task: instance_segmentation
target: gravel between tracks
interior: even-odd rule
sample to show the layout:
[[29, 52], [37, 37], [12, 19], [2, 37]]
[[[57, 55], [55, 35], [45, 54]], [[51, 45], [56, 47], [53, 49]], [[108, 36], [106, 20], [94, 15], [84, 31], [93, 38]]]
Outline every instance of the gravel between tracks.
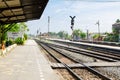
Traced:
[[[109, 76], [112, 80], [120, 80], [120, 67], [100, 67], [98, 68], [94, 68], [99, 71], [105, 75]], [[79, 54], [75, 54], [75, 53], [64, 50], [61, 51], [65, 51], [68, 55], [71, 55], [79, 59], [84, 62], [95, 62], [93, 61], [97, 60], [97, 62], [104, 62], [102, 60], [98, 60], [94, 58], [83, 55]], [[101, 79], [97, 79], [93, 77], [92, 79], [87, 78], [89, 79], [86, 78], [85, 80], [99, 80]], [[62, 70], [59, 71], [61, 75], [62, 72], [63, 77], [64, 76], [66, 75], [64, 75], [65, 74], [67, 75], [67, 73], [65, 73], [64, 74], [63, 74], [63, 73], [64, 72], [66, 71], [61, 72], [62, 71]], [[65, 80], [75, 80], [71, 78], [69, 78], [67, 79], [67, 78]], [[65, 60], [64, 58], [63, 60]], [[61, 49], [60, 48], [60, 50], [61, 50]], [[62, 58], [61, 59], [62, 61]], [[66, 61], [67, 61], [67, 60], [66, 59]], [[68, 60], [68, 62], [69, 62], [69, 61]], [[85, 76], [86, 76], [86, 75], [85, 74]], [[64, 77], [64, 78], [65, 78], [65, 77]]]
[[[94, 68], [97, 70], [104, 74], [104, 75], [108, 76], [113, 80], [120, 80], [120, 67], [100, 67], [98, 68]], [[78, 54], [71, 52], [61, 49], [60, 50], [64, 51], [69, 55], [71, 55], [79, 59], [84, 62], [94, 62], [95, 59], [84, 55]], [[104, 62], [101, 60], [96, 60], [99, 62]]]
[[101, 62], [103, 61], [95, 58], [90, 57], [80, 54], [79, 54], [72, 52], [61, 49], [58, 49], [63, 51], [67, 53], [66, 54], [70, 55], [78, 59], [83, 62], [91, 62], [98, 61], [96, 62]]
[[96, 68], [96, 70], [97, 70], [104, 74], [105, 75], [107, 75], [111, 77], [112, 79], [113, 80], [120, 80], [120, 67], [99, 67], [101, 68]]
[[57, 70], [64, 79], [65, 80], [77, 80], [75, 79], [74, 79], [66, 69], [57, 69]]
[[94, 75], [90, 72], [85, 69], [74, 69], [73, 68], [74, 72], [78, 73], [78, 75], [80, 75], [83, 80], [102, 80], [102, 79], [95, 75]]

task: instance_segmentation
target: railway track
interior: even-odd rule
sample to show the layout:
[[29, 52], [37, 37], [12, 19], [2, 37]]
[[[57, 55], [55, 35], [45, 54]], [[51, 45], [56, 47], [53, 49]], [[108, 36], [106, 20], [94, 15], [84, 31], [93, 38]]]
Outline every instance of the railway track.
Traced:
[[[108, 54], [116, 55], [120, 56], [120, 50], [116, 49], [109, 48], [105, 47], [97, 46], [92, 45], [92, 42], [90, 46], [90, 44], [85, 44], [79, 43], [81, 44], [72, 42], [61, 41], [53, 40], [54, 42], [66, 45], [70, 44], [68, 45], [76, 47], [90, 50], [95, 51], [102, 52], [106, 54]], [[51, 39], [51, 41], [52, 41], [52, 40]], [[113, 54], [113, 53], [114, 53], [115, 54]]]
[[74, 52], [78, 54], [82, 54], [87, 56], [96, 58], [102, 60], [111, 62], [115, 62], [120, 61], [120, 59], [118, 55], [106, 54], [99, 52], [92, 51], [83, 49], [73, 48], [66, 46], [55, 44], [50, 43], [46, 43], [44, 44], [49, 45], [59, 48], [73, 52]]
[[74, 46], [79, 48], [86, 49], [97, 52], [102, 52], [100, 53], [108, 54], [120, 57], [119, 51], [116, 51], [105, 48], [96, 47], [92, 46], [82, 45], [76, 46], [78, 45], [75, 46], [74, 44]]
[[51, 56], [58, 62], [64, 65], [67, 70], [75, 79], [76, 80], [84, 80], [74, 72], [68, 65], [61, 61], [59, 60], [61, 59], [59, 59], [52, 54], [49, 50], [49, 49], [45, 47], [45, 45], [40, 44], [43, 49]]
[[[92, 68], [88, 66], [87, 66], [81, 62], [76, 60], [77, 59], [72, 59], [69, 55], [69, 57], [62, 52], [56, 48], [51, 46], [44, 43], [40, 44], [40, 41], [39, 43], [42, 47], [43, 48], [44, 48], [46, 52], [50, 54], [55, 60], [64, 65], [69, 72], [75, 79], [76, 80], [83, 80], [78, 73], [77, 74], [75, 68], [74, 70], [70, 68], [67, 64], [63, 62], [52, 54], [50, 51], [52, 51], [49, 49], [51, 49], [60, 54], [64, 56], [65, 57], [66, 57], [71, 60], [75, 62], [76, 63], [78, 63], [84, 66], [86, 70], [90, 72], [96, 76], [96, 75], [101, 79], [96, 79], [99, 80], [111, 80], [111, 79], [105, 76], [99, 72]], [[77, 71], [78, 71], [78, 70], [77, 69]], [[84, 80], [85, 80], [85, 79], [84, 78]]]

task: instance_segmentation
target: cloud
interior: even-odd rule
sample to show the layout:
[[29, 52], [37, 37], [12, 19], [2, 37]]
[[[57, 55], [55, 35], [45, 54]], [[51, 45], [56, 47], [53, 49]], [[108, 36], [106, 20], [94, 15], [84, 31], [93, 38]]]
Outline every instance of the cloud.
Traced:
[[61, 13], [67, 10], [65, 9], [58, 9], [54, 12], [57, 13]]
[[[41, 27], [41, 31], [46, 32], [47, 32], [47, 17], [49, 16], [51, 17], [50, 30], [51, 31], [57, 32], [61, 30], [65, 30], [69, 32], [69, 33], [71, 32], [70, 25], [70, 20], [69, 16], [76, 16], [75, 20], [75, 24], [74, 28], [81, 29], [85, 31], [86, 31], [86, 27], [88, 28], [90, 32], [97, 32], [97, 26], [95, 24], [99, 19], [100, 21], [100, 28], [102, 32], [106, 32], [106, 31], [110, 32], [112, 28], [111, 28], [113, 23], [117, 20], [116, 19], [120, 18], [120, 9], [119, 11], [120, 6], [120, 2], [89, 2], [85, 2], [77, 0], [78, 1], [72, 0], [73, 1], [67, 0], [50, 0], [50, 2], [46, 9], [45, 10], [43, 15], [40, 20], [36, 21], [35, 23], [33, 20], [33, 24], [31, 23], [29, 23], [32, 28], [31, 29], [34, 30], [36, 29], [32, 29], [34, 28], [38, 29], [37, 28], [36, 26]], [[35, 32], [37, 31], [33, 31]]]
[[77, 2], [75, 3], [70, 7], [73, 12], [75, 12], [79, 13], [80, 11], [84, 11], [88, 10], [89, 12], [89, 10], [93, 11], [94, 10], [95, 11], [103, 9], [103, 10], [107, 8], [109, 8], [120, 7], [120, 2], [112, 3], [114, 2], [106, 3], [92, 2]]

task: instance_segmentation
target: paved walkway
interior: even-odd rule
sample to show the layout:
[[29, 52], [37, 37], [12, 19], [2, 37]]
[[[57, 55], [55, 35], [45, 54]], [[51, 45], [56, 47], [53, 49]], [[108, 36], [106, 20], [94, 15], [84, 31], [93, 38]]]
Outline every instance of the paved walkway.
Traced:
[[59, 80], [61, 79], [58, 79], [58, 75], [54, 73], [50, 66], [48, 62], [45, 58], [44, 56], [38, 47], [35, 41], [33, 40], [28, 40], [24, 46], [18, 46], [13, 50], [6, 56], [2, 58], [0, 58], [0, 80]]

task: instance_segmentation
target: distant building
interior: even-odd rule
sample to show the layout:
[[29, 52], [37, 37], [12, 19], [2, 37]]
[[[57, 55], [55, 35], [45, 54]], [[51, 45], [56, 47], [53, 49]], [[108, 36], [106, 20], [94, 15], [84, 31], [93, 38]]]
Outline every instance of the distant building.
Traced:
[[113, 23], [112, 28], [120, 31], [120, 22], [114, 24]]
[[113, 24], [112, 27], [115, 31], [116, 29], [116, 31], [119, 35], [119, 43], [120, 41], [120, 22]]

